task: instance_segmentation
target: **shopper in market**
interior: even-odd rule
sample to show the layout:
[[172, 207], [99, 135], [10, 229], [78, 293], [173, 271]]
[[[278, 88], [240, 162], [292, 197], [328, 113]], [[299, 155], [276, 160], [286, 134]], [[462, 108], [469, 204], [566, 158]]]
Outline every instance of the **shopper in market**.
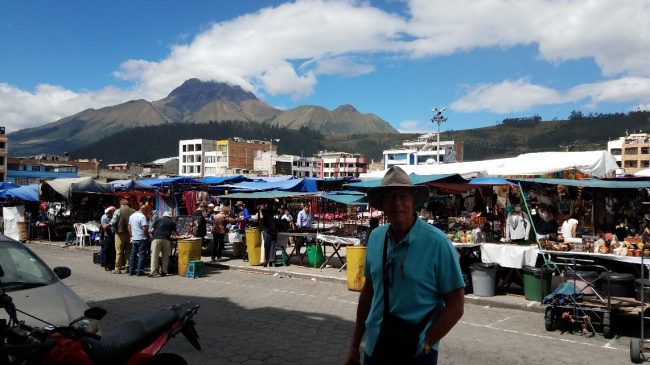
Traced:
[[114, 227], [110, 225], [110, 221], [116, 210], [115, 206], [110, 206], [104, 210], [104, 215], [100, 218], [100, 223], [103, 237], [102, 242], [103, 257], [104, 268], [107, 272], [115, 269], [115, 232], [113, 228]]
[[146, 204], [141, 206], [140, 210], [132, 214], [129, 219], [128, 226], [128, 230], [131, 236], [131, 244], [132, 244], [130, 257], [129, 276], [137, 275], [138, 276], [144, 276], [144, 262], [149, 246], [149, 223], [147, 217], [151, 210], [150, 206]]
[[517, 205], [513, 207], [513, 211], [506, 220], [505, 235], [505, 240], [508, 242], [519, 243], [528, 240], [530, 232], [531, 225], [529, 221], [522, 212], [521, 206]]
[[213, 234], [214, 240], [211, 257], [211, 264], [221, 260], [223, 250], [225, 243], [225, 236], [228, 232], [227, 225], [232, 224], [236, 224], [239, 220], [230, 216], [230, 210], [228, 206], [224, 205], [214, 209], [218, 211], [214, 219]]
[[383, 211], [389, 223], [373, 230], [370, 237], [366, 256], [365, 273], [366, 280], [358, 301], [356, 324], [346, 364], [360, 364], [360, 344], [365, 332], [366, 336], [364, 359], [365, 365], [386, 364], [437, 364], [438, 343], [455, 325], [464, 313], [464, 283], [455, 249], [442, 231], [416, 218], [415, 208], [425, 205], [428, 199], [428, 188], [424, 186], [414, 186], [406, 173], [400, 167], [392, 167], [386, 172], [379, 187], [368, 189], [369, 206]]
[[113, 227], [115, 231], [115, 248], [116, 254], [114, 274], [120, 274], [122, 268], [127, 269], [129, 259], [131, 251], [131, 246], [130, 235], [128, 229], [128, 224], [130, 216], [136, 211], [129, 206], [129, 201], [126, 199], [120, 199], [120, 209], [116, 210], [111, 219], [110, 223]]
[[206, 220], [208, 205], [206, 201], [202, 201], [199, 205], [196, 211], [192, 214], [192, 218], [196, 227], [196, 230], [193, 236], [201, 239], [201, 247], [205, 248], [206, 244], [205, 243], [205, 237], [207, 233], [207, 218]]
[[[166, 276], [168, 272], [169, 260], [171, 253], [171, 239], [175, 237], [179, 236], [176, 230], [176, 225], [172, 217], [171, 211], [165, 211], [162, 218], [155, 221], [152, 227], [152, 240], [151, 247], [150, 272], [149, 277]], [[158, 257], [162, 254], [162, 260]], [[159, 262], [161, 262], [161, 266], [159, 266]]]
[[263, 256], [261, 262], [263, 266], [270, 266], [275, 259], [275, 256], [277, 233], [273, 214], [274, 210], [267, 202], [263, 202], [259, 207], [257, 215], [259, 221], [262, 237], [262, 242], [263, 248], [262, 252]]

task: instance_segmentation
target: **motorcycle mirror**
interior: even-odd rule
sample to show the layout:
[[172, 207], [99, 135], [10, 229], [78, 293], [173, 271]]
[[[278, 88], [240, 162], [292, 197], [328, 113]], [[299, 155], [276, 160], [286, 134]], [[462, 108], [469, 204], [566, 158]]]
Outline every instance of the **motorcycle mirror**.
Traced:
[[100, 320], [107, 314], [107, 310], [103, 308], [99, 307], [92, 307], [84, 311], [84, 317], [96, 320]]
[[71, 270], [67, 267], [55, 267], [53, 270], [59, 279], [64, 279], [70, 276], [71, 274]]

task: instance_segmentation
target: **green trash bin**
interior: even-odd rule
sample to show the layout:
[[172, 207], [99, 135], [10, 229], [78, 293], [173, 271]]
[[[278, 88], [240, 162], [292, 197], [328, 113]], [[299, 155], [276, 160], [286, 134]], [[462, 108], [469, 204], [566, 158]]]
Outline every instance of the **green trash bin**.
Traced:
[[324, 257], [321, 245], [319, 244], [310, 244], [306, 246], [306, 254], [308, 258], [309, 266], [312, 267], [319, 268], [324, 262]]
[[524, 292], [526, 300], [542, 302], [543, 297], [551, 293], [552, 271], [546, 267], [540, 268], [529, 266], [523, 266], [523, 276]]

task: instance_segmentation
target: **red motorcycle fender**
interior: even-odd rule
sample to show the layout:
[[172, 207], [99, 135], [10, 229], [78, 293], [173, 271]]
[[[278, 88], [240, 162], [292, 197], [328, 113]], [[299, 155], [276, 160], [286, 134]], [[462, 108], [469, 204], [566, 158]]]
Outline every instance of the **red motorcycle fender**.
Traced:
[[55, 341], [55, 344], [44, 360], [42, 365], [93, 365], [93, 363], [88, 356], [82, 343], [80, 340], [66, 337], [59, 333], [55, 333], [50, 336], [48, 340]]
[[162, 348], [169, 340], [167, 332], [164, 332], [159, 336], [150, 344], [132, 356], [127, 363], [127, 365], [140, 365], [145, 364], [153, 358]]

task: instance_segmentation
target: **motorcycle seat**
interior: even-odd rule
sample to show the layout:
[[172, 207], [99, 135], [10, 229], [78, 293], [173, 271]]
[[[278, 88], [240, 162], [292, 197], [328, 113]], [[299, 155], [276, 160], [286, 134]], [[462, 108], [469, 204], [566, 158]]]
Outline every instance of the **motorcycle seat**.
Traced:
[[105, 334], [98, 340], [88, 338], [85, 342], [88, 354], [96, 364], [118, 364], [127, 362], [130, 357], [135, 353], [148, 345], [159, 336], [166, 331], [170, 330], [173, 323], [180, 319], [182, 315], [180, 311], [172, 309], [165, 309], [156, 311], [133, 318], [122, 323], [116, 328]]

